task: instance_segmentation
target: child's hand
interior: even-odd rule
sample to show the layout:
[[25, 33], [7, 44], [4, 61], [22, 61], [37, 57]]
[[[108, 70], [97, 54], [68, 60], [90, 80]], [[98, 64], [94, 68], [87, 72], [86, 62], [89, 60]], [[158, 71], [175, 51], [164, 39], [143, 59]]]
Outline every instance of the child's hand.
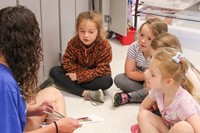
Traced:
[[149, 71], [149, 69], [146, 69], [144, 72], [144, 79], [146, 80], [147, 79], [147, 75]]
[[145, 82], [145, 86], [147, 93], [149, 93], [150, 87], [149, 82], [147, 80], [147, 76], [149, 69], [146, 69], [144, 73]]
[[145, 87], [148, 94], [150, 90], [149, 82], [145, 81]]
[[76, 81], [77, 79], [76, 73], [66, 73], [67, 77], [68, 75], [72, 81]]
[[157, 110], [158, 108], [157, 103], [154, 103], [152, 106], [153, 110]]

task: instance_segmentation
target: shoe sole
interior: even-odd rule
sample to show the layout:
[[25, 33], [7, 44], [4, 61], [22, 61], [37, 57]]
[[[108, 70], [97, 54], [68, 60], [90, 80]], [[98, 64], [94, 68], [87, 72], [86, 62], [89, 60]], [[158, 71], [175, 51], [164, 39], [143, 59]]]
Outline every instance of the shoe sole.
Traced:
[[121, 105], [116, 104], [115, 101], [114, 97], [116, 93], [121, 93], [123, 91], [119, 91], [112, 94], [112, 102], [114, 107], [117, 107]]

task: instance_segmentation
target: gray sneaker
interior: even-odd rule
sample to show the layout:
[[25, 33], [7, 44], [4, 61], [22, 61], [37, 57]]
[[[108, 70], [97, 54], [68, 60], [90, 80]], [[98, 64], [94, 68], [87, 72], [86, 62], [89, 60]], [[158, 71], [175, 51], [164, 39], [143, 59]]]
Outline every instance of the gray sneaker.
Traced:
[[88, 90], [87, 91], [87, 97], [92, 100], [97, 101], [101, 103], [104, 103], [104, 95], [102, 90], [100, 89], [96, 91]]

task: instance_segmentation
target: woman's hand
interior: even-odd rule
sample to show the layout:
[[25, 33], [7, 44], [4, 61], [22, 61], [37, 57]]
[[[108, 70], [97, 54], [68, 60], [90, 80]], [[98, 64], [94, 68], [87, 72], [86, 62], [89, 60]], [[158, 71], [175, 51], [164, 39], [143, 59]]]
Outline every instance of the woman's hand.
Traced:
[[29, 105], [27, 113], [27, 116], [40, 116], [45, 115], [44, 111], [51, 112], [55, 111], [59, 112], [58, 106], [56, 106], [55, 102], [49, 101], [44, 101], [41, 105], [36, 107], [31, 105]]
[[58, 132], [59, 133], [73, 133], [76, 129], [81, 127], [82, 125], [79, 121], [73, 118], [67, 117], [65, 118], [63, 118], [53, 122], [51, 124], [47, 125], [42, 128], [36, 129], [38, 130], [33, 130], [29, 132], [23, 132], [26, 133], [47, 133], [49, 132], [54, 133]]
[[65, 117], [67, 118], [63, 118], [57, 121], [56, 121], [58, 128], [58, 132], [60, 132], [73, 133], [75, 129], [76, 130], [78, 127], [79, 129], [82, 125], [79, 121], [75, 119], [70, 117]]
[[67, 77], [68, 75], [72, 81], [76, 81], [77, 79], [76, 73], [66, 73]]

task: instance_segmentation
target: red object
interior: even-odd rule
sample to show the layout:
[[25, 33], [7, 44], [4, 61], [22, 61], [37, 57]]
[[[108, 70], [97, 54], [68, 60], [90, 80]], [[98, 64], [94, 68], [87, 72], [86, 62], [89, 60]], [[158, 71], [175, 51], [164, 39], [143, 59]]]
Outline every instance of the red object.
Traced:
[[131, 131], [131, 133], [141, 133], [141, 132], [140, 128], [138, 124], [134, 124], [136, 125], [132, 125], [130, 129]]
[[116, 34], [117, 39], [121, 42], [122, 45], [130, 45], [134, 40], [136, 30], [134, 29], [130, 31], [127, 31], [127, 36], [121, 36], [123, 35]]

